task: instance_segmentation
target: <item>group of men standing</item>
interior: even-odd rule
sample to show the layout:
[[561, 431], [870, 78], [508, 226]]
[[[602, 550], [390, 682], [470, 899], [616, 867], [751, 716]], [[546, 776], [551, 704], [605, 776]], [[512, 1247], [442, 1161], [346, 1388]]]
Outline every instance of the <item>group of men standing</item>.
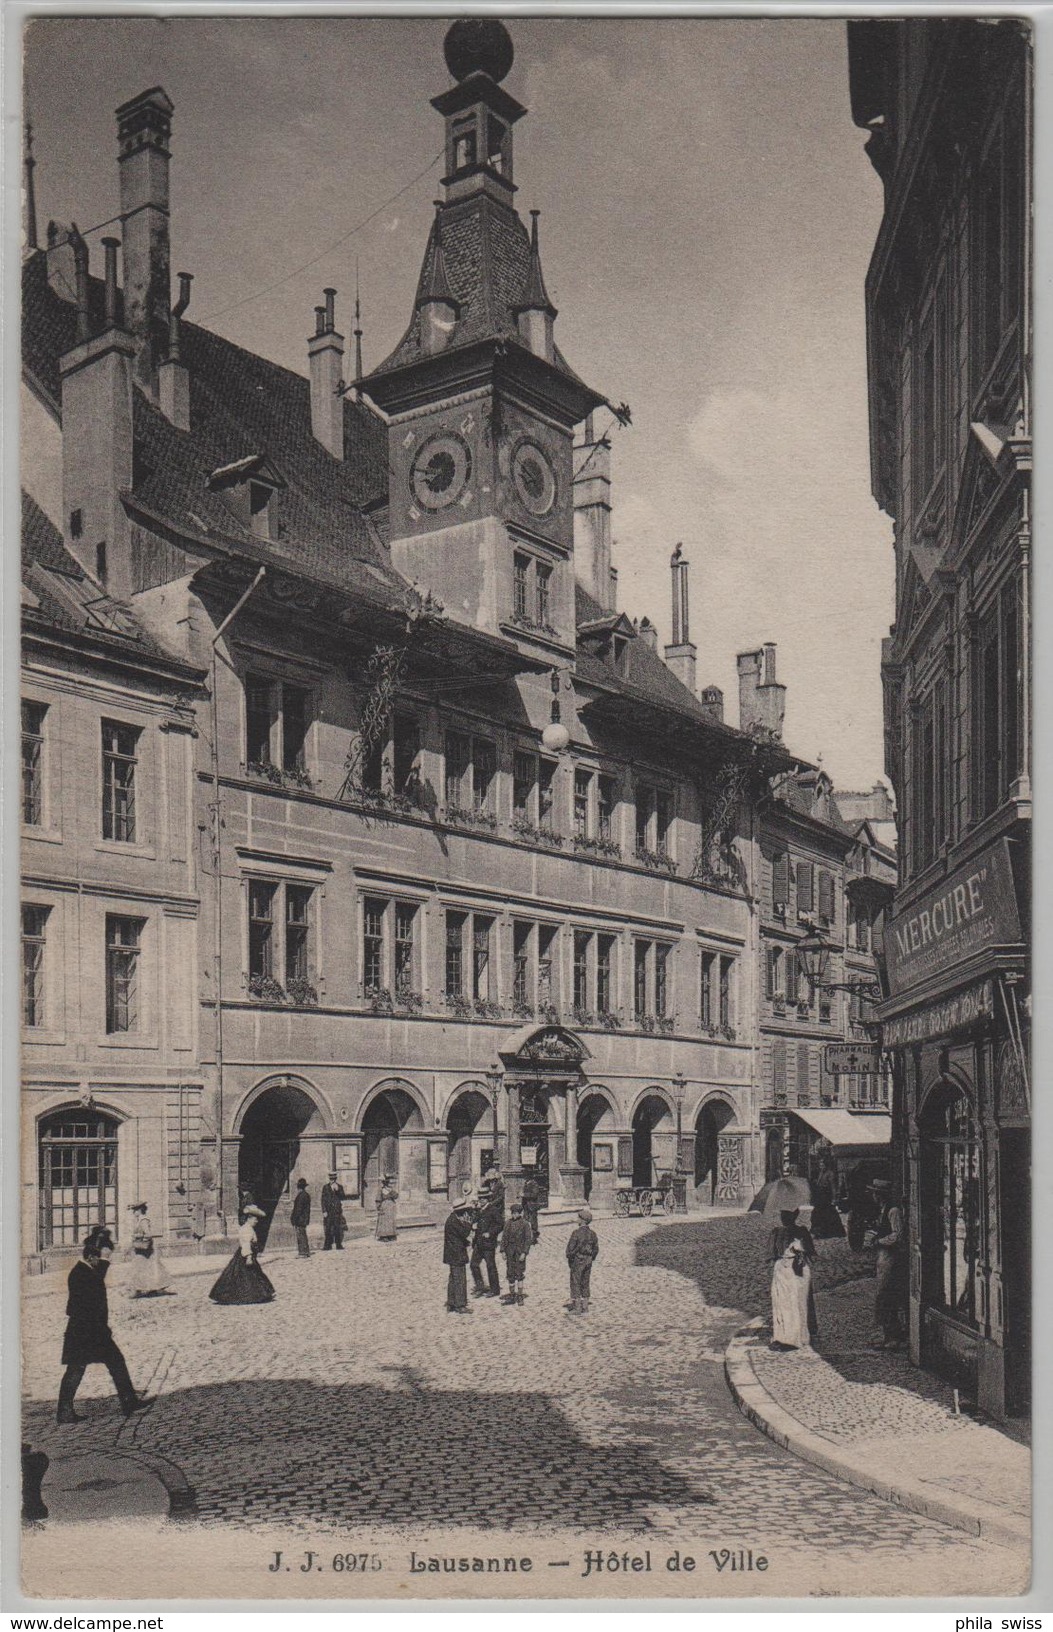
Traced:
[[[472, 1297], [501, 1297], [500, 1278], [497, 1263], [498, 1251], [505, 1257], [508, 1290], [502, 1301], [507, 1305], [523, 1306], [527, 1255], [538, 1242], [540, 1197], [536, 1181], [529, 1179], [525, 1182], [522, 1202], [513, 1204], [506, 1219], [504, 1183], [498, 1170], [491, 1170], [484, 1178], [477, 1192], [470, 1188], [454, 1202], [444, 1228], [443, 1262], [448, 1268], [446, 1309], [453, 1314], [468, 1314], [468, 1271], [473, 1281]], [[571, 1298], [568, 1313], [588, 1313], [590, 1269], [600, 1247], [591, 1227], [592, 1213], [585, 1207], [578, 1212], [579, 1224], [567, 1243], [567, 1257], [570, 1270]]]

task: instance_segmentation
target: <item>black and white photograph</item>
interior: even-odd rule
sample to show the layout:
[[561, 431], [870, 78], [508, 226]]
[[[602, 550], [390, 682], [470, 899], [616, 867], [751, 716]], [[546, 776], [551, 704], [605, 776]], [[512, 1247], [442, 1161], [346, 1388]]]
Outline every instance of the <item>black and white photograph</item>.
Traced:
[[24, 13], [7, 38], [24, 76], [7, 143], [21, 141], [21, 787], [6, 798], [8, 848], [20, 856], [21, 967], [5, 986], [20, 1053], [20, 1176], [3, 1201], [20, 1277], [22, 1596], [59, 1602], [623, 1601], [1018, 1598], [1031, 1584], [1032, 22], [1004, 11], [802, 16], [183, 11]]

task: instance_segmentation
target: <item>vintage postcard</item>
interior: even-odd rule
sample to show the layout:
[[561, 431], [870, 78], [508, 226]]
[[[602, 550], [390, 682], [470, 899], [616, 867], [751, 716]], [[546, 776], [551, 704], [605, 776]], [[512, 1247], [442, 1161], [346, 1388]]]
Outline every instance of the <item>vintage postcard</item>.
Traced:
[[179, 15], [29, 16], [24, 21], [21, 487], [21, 1080], [22, 1592], [38, 1600], [768, 1599], [1026, 1592], [1030, 1577], [1031, 25], [1004, 15], [833, 18]]

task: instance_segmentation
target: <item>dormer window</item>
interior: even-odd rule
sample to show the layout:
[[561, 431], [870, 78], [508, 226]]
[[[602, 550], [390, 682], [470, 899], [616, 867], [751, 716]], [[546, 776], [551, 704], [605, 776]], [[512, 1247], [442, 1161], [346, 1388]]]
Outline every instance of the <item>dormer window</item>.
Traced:
[[269, 539], [276, 536], [277, 528], [273, 502], [275, 494], [286, 485], [283, 479], [264, 454], [256, 454], [211, 472], [207, 484], [211, 491], [220, 493], [239, 524], [258, 538]]

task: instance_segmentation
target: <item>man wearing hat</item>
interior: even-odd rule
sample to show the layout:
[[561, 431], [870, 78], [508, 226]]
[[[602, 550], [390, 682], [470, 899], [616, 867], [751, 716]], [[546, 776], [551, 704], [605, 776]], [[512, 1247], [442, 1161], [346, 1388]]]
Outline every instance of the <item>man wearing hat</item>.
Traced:
[[577, 1215], [579, 1223], [567, 1242], [566, 1252], [570, 1273], [570, 1305], [567, 1313], [584, 1315], [588, 1312], [590, 1291], [591, 1269], [599, 1250], [598, 1239], [591, 1227], [592, 1211], [586, 1207], [579, 1210]]
[[296, 1235], [298, 1257], [307, 1258], [311, 1253], [307, 1232], [311, 1213], [311, 1202], [306, 1179], [302, 1178], [297, 1179], [296, 1194], [291, 1207], [290, 1220]]
[[321, 1189], [321, 1202], [324, 1235], [323, 1250], [331, 1250], [334, 1246], [338, 1250], [343, 1250], [343, 1239], [346, 1229], [346, 1223], [343, 1213], [342, 1204], [346, 1197], [343, 1187], [338, 1181], [338, 1171], [332, 1170], [329, 1174], [327, 1184]]
[[905, 1228], [902, 1208], [888, 1180], [875, 1179], [870, 1187], [880, 1212], [876, 1223], [868, 1235], [868, 1241], [878, 1247], [874, 1310], [875, 1321], [882, 1338], [873, 1346], [888, 1349], [903, 1347], [903, 1320], [902, 1307], [905, 1300]]
[[61, 1358], [66, 1369], [61, 1381], [57, 1406], [57, 1420], [61, 1425], [83, 1422], [86, 1418], [74, 1410], [75, 1395], [89, 1364], [103, 1364], [108, 1368], [125, 1417], [146, 1408], [148, 1402], [137, 1395], [122, 1353], [114, 1339], [108, 1321], [108, 1304], [105, 1279], [114, 1248], [112, 1233], [104, 1226], [95, 1226], [83, 1242], [82, 1257], [71, 1269], [68, 1279], [67, 1323]]
[[[473, 1285], [473, 1297], [500, 1297], [500, 1283], [496, 1257], [498, 1243], [504, 1224], [503, 1186], [498, 1175], [491, 1173], [483, 1180], [483, 1190], [476, 1219], [474, 1239], [470, 1262]], [[485, 1265], [488, 1285], [484, 1285], [481, 1265]]]
[[468, 1246], [472, 1230], [472, 1204], [469, 1196], [462, 1195], [454, 1203], [444, 1227], [444, 1243], [443, 1262], [449, 1269], [446, 1311], [461, 1314], [470, 1313], [467, 1300], [467, 1282]]

